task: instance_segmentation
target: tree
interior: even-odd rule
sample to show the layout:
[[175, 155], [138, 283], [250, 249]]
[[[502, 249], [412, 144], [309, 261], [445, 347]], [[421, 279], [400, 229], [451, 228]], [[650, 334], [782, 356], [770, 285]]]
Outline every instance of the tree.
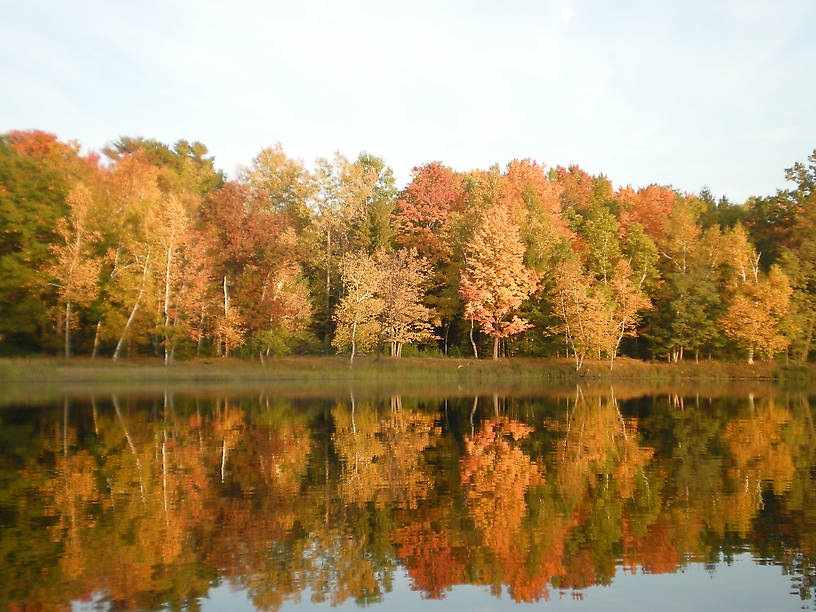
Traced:
[[773, 265], [767, 275], [752, 277], [746, 282], [738, 283], [736, 290], [721, 321], [725, 333], [738, 344], [748, 350], [748, 363], [752, 365], [755, 352], [763, 352], [769, 359], [787, 346], [788, 340], [780, 333], [780, 325], [783, 317], [787, 314], [792, 291], [787, 276], [778, 266]]
[[558, 265], [555, 271], [555, 309], [561, 320], [560, 324], [554, 327], [554, 331], [563, 334], [568, 348], [575, 360], [576, 371], [580, 370], [586, 357], [595, 353], [600, 354], [601, 347], [607, 343], [604, 339], [604, 333], [611, 316], [610, 307], [599, 284], [591, 274], [584, 269], [580, 258], [573, 256]]
[[407, 247], [415, 247], [421, 256], [425, 257], [435, 266], [451, 258], [451, 241], [447, 240], [448, 221], [463, 195], [464, 185], [461, 178], [440, 162], [432, 162], [420, 167], [415, 167], [412, 171], [412, 181], [400, 195], [395, 210], [395, 220], [398, 233], [397, 243]]
[[793, 290], [791, 302], [791, 338], [801, 360], [806, 361], [811, 351], [811, 346], [816, 324], [816, 188], [816, 149], [808, 158], [808, 165], [798, 162], [793, 167], [786, 170], [786, 178], [795, 183], [795, 188], [778, 193], [777, 198], [784, 198], [788, 203], [786, 207], [792, 209], [792, 225], [787, 244], [782, 248], [779, 263], [790, 279]]
[[114, 269], [111, 274], [113, 299], [117, 302], [120, 317], [124, 315], [123, 310], [129, 313], [121, 326], [118, 340], [112, 356], [113, 361], [118, 360], [125, 342], [146, 298], [156, 297], [150, 286], [155, 255], [154, 246], [158, 224], [157, 214], [162, 201], [162, 194], [157, 183], [158, 169], [142, 161], [139, 152], [122, 157], [118, 160], [109, 180], [110, 203], [113, 213], [117, 242], [114, 258]]
[[309, 200], [315, 195], [316, 186], [313, 178], [305, 168], [302, 161], [287, 157], [279, 142], [272, 147], [264, 148], [253, 160], [249, 168], [243, 171], [243, 180], [257, 190], [267, 195], [272, 206], [277, 210], [285, 213], [296, 228], [301, 231], [311, 220], [313, 214], [308, 206]]
[[394, 231], [391, 221], [396, 194], [395, 180], [391, 168], [387, 166], [382, 158], [366, 153], [361, 153], [358, 157], [356, 163], [364, 169], [367, 175], [376, 177], [362, 217], [358, 219], [352, 230], [355, 235], [354, 242], [361, 248], [365, 248], [371, 255], [379, 250], [390, 249]]
[[401, 249], [386, 255], [381, 255], [380, 267], [382, 275], [378, 293], [383, 303], [383, 308], [380, 318], [383, 338], [390, 344], [392, 357], [401, 357], [403, 344], [420, 343], [433, 339], [432, 311], [423, 304], [424, 290], [428, 283], [430, 275], [430, 267], [426, 260], [418, 257], [415, 249]]
[[49, 284], [48, 270], [53, 261], [52, 246], [61, 239], [56, 232], [57, 220], [70, 214], [66, 199], [73, 185], [81, 181], [93, 192], [104, 172], [96, 164], [98, 157], [80, 157], [78, 143], [62, 143], [53, 134], [37, 131], [15, 131], [0, 136], [0, 334], [5, 342], [5, 350], [22, 351], [41, 350], [49, 344], [52, 325], [45, 324], [57, 297]]
[[588, 355], [595, 355], [600, 359], [603, 354], [609, 357], [611, 370], [623, 337], [636, 335], [639, 312], [652, 306], [649, 298], [642, 292], [638, 278], [635, 278], [626, 260], [619, 260], [607, 284], [585, 269], [579, 258], [573, 257], [558, 266], [555, 273], [556, 309], [561, 319], [561, 324], [555, 327], [556, 331], [564, 334], [569, 349], [573, 354], [578, 371]]
[[93, 199], [90, 191], [83, 183], [77, 183], [69, 193], [66, 199], [69, 209], [69, 216], [57, 220], [56, 231], [60, 240], [52, 245], [53, 263], [48, 270], [51, 282], [57, 288], [61, 301], [64, 305], [64, 359], [70, 358], [70, 331], [72, 327], [72, 307], [79, 305], [87, 305], [95, 298], [99, 290], [99, 275], [101, 267], [101, 261], [93, 252], [94, 243], [99, 239], [99, 234], [90, 227]]
[[315, 199], [317, 214], [311, 229], [313, 246], [306, 255], [314, 283], [313, 292], [317, 296], [324, 292], [317, 315], [318, 323], [322, 328], [324, 337], [327, 343], [331, 333], [332, 307], [338, 298], [339, 289], [333, 283], [336, 271], [346, 253], [364, 250], [370, 254], [370, 236], [357, 230], [367, 224], [370, 203], [376, 198], [377, 185], [381, 183], [380, 171], [375, 164], [364, 163], [360, 161], [352, 162], [337, 152], [333, 161], [318, 159], [315, 173], [317, 188]]
[[223, 307], [217, 326], [221, 344], [228, 340], [235, 346], [243, 345], [245, 339], [253, 341], [261, 359], [264, 351], [275, 350], [282, 353], [293, 336], [302, 330], [311, 312], [308, 293], [298, 260], [297, 237], [287, 217], [270, 206], [268, 196], [246, 185], [230, 183], [206, 198], [202, 212], [203, 230], [207, 233], [215, 276], [219, 281]]
[[493, 338], [493, 359], [498, 359], [499, 349], [499, 340], [519, 333], [529, 328], [529, 323], [514, 313], [537, 287], [536, 274], [524, 266], [524, 247], [520, 240], [519, 229], [510, 219], [509, 211], [500, 206], [494, 206], [483, 218], [467, 250], [466, 264], [460, 279], [460, 294], [465, 303], [465, 318], [479, 322], [483, 330]]
[[358, 348], [370, 348], [376, 342], [379, 328], [378, 318], [383, 309], [383, 301], [377, 294], [381, 281], [381, 272], [373, 258], [363, 251], [356, 253], [348, 253], [344, 256], [341, 267], [341, 281], [343, 289], [343, 295], [335, 313], [337, 327], [332, 343], [339, 351], [351, 346], [350, 363], [351, 368]]

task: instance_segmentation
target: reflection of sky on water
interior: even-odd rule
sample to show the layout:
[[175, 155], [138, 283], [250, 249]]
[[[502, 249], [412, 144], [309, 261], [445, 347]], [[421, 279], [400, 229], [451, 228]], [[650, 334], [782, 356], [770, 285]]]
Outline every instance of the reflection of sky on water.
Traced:
[[[531, 604], [520, 604], [525, 608], [538, 608], [555, 611], [580, 608], [616, 612], [643, 610], [714, 612], [733, 610], [773, 611], [814, 609], [813, 602], [800, 600], [797, 594], [790, 593], [790, 581], [777, 566], [756, 564], [749, 553], [736, 556], [732, 564], [719, 564], [713, 573], [701, 563], [690, 564], [678, 573], [672, 574], [649, 575], [618, 572], [611, 587], [595, 586], [578, 592], [553, 590], [550, 600]], [[519, 605], [506, 595], [499, 599], [490, 594], [488, 588], [465, 585], [455, 587], [441, 600], [422, 599], [420, 593], [410, 589], [410, 580], [404, 572], [395, 577], [393, 591], [385, 595], [381, 605], [389, 610], [415, 611], [418, 606], [428, 610], [458, 609], [479, 612], [495, 612], [518, 609]], [[207, 599], [201, 601], [203, 612], [214, 612], [220, 610], [249, 611], [255, 609], [243, 591], [237, 591], [227, 584], [211, 590]], [[329, 603], [313, 604], [309, 601], [309, 592], [304, 592], [301, 603], [285, 602], [280, 611], [303, 609], [332, 609]], [[333, 609], [356, 609], [358, 604], [348, 601]], [[581, 595], [583, 599], [573, 599], [573, 592]]]
[[[719, 564], [713, 573], [701, 563], [692, 563], [676, 574], [647, 575], [618, 572], [611, 587], [595, 586], [578, 592], [553, 590], [549, 601], [521, 605], [526, 608], [540, 608], [554, 611], [581, 608], [613, 612], [633, 610], [716, 612], [728, 610], [754, 610], [771, 611], [815, 609], [811, 601], [802, 602], [796, 594], [790, 592], [790, 581], [777, 566], [755, 564], [750, 554], [746, 553], [735, 558], [732, 564]], [[490, 594], [488, 588], [465, 585], [455, 587], [441, 600], [422, 599], [420, 593], [410, 590], [410, 580], [404, 572], [394, 579], [394, 590], [386, 595], [381, 605], [389, 610], [414, 611], [419, 605], [424, 609], [458, 609], [479, 612], [494, 612], [517, 609], [519, 605], [506, 595], [499, 599]], [[203, 612], [222, 610], [248, 611], [254, 608], [244, 592], [224, 585], [211, 590], [208, 599], [201, 602]], [[306, 591], [300, 603], [286, 602], [280, 610], [332, 608], [328, 603], [312, 604]], [[358, 609], [354, 602], [348, 601], [334, 609]], [[573, 593], [578, 593], [583, 599], [573, 599]]]

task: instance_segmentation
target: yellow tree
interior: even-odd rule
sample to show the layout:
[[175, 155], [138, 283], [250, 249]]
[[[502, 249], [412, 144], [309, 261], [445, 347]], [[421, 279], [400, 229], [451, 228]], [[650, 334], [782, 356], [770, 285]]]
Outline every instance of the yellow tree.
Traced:
[[[119, 158], [110, 176], [109, 190], [110, 204], [113, 211], [113, 222], [117, 235], [117, 246], [112, 256], [113, 266], [110, 276], [112, 299], [119, 306], [111, 309], [112, 318], [116, 318], [120, 332], [112, 358], [116, 362], [144, 303], [152, 294], [150, 286], [152, 271], [155, 265], [154, 242], [159, 222], [157, 215], [161, 202], [161, 192], [157, 183], [158, 170], [143, 161], [137, 153]], [[124, 311], [130, 311], [123, 323]]]
[[479, 322], [483, 330], [493, 338], [493, 359], [498, 359], [499, 340], [524, 331], [531, 326], [526, 320], [514, 313], [537, 287], [537, 280], [534, 272], [524, 266], [524, 246], [521, 241], [519, 227], [511, 220], [510, 213], [505, 207], [495, 205], [484, 215], [466, 252], [466, 261], [460, 280], [460, 294], [465, 302], [465, 316], [468, 320]]
[[308, 201], [314, 194], [317, 188], [314, 181], [301, 160], [289, 158], [284, 152], [279, 142], [272, 147], [264, 148], [253, 160], [250, 167], [243, 172], [242, 178], [254, 188], [268, 195], [271, 203], [278, 210], [285, 213], [296, 225], [300, 229], [306, 225], [313, 215], [308, 206]]
[[339, 351], [351, 346], [350, 367], [352, 366], [358, 347], [370, 348], [376, 340], [379, 326], [377, 319], [383, 308], [383, 301], [376, 295], [380, 285], [381, 272], [376, 263], [366, 252], [362, 251], [357, 253], [348, 253], [343, 258], [341, 275], [344, 295], [337, 308], [334, 316], [337, 326], [332, 343]]
[[432, 310], [423, 305], [424, 289], [431, 275], [429, 263], [423, 258], [418, 257], [415, 249], [402, 249], [381, 257], [380, 266], [382, 273], [380, 286], [378, 292], [383, 302], [383, 308], [381, 316], [381, 329], [384, 339], [390, 343], [392, 357], [401, 357], [403, 344], [433, 339]]
[[748, 351], [748, 363], [752, 365], [756, 351], [764, 353], [769, 359], [787, 346], [788, 340], [781, 334], [780, 327], [783, 318], [788, 312], [792, 291], [787, 275], [776, 265], [772, 266], [767, 274], [763, 273], [759, 265], [761, 254], [754, 249], [741, 226], [737, 227], [724, 237], [724, 254], [732, 272], [730, 287], [733, 296], [721, 321], [722, 328], [730, 338]]
[[90, 216], [93, 200], [90, 190], [83, 183], [78, 183], [69, 193], [66, 199], [69, 209], [68, 216], [57, 221], [56, 231], [60, 241], [51, 248], [54, 260], [48, 271], [64, 305], [64, 356], [67, 360], [70, 356], [70, 338], [72, 306], [88, 304], [95, 298], [99, 290], [99, 275], [102, 262], [92, 254], [93, 245], [99, 238], [99, 234], [89, 228]]
[[754, 280], [739, 285], [721, 321], [725, 333], [738, 344], [748, 350], [748, 363], [752, 364], [756, 352], [764, 353], [769, 359], [787, 346], [788, 340], [780, 331], [781, 320], [788, 312], [792, 290], [786, 275], [778, 266], [773, 265], [767, 275], [756, 276]]
[[651, 307], [651, 302], [641, 289], [628, 263], [622, 259], [618, 261], [608, 282], [603, 282], [586, 270], [579, 258], [573, 257], [559, 264], [555, 272], [555, 306], [562, 323], [553, 329], [564, 334], [566, 343], [575, 360], [576, 370], [580, 370], [584, 360], [589, 355], [595, 355], [599, 358], [604, 354], [609, 358], [611, 370], [623, 337], [635, 335], [639, 311]]
[[580, 370], [585, 358], [595, 352], [599, 352], [603, 343], [604, 331], [611, 316], [611, 308], [600, 291], [600, 284], [584, 268], [579, 258], [573, 256], [559, 264], [555, 271], [555, 307], [561, 323], [552, 330], [563, 334], [568, 348], [575, 360], [576, 370]]
[[624, 336], [636, 336], [636, 325], [638, 321], [638, 312], [652, 307], [651, 301], [641, 288], [644, 277], [636, 278], [629, 264], [624, 260], [620, 260], [616, 266], [614, 275], [609, 285], [613, 305], [611, 315], [609, 328], [611, 332], [610, 344], [606, 349], [610, 362], [610, 371]]

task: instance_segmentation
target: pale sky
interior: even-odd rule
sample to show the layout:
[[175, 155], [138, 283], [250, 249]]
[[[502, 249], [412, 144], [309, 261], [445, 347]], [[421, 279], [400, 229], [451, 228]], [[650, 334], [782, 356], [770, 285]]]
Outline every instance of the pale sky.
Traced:
[[310, 162], [338, 151], [352, 158], [363, 150], [385, 158], [403, 187], [412, 167], [437, 159], [459, 171], [483, 167], [529, 157], [550, 166], [576, 163], [590, 173], [604, 173], [615, 186], [661, 184], [696, 193], [705, 184], [717, 195], [741, 202], [750, 195], [768, 195], [785, 186], [784, 169], [816, 149], [816, 6], [815, 0], [653, 1], [458, 2], [234, 1], [0, 0], [0, 131], [40, 128], [95, 151], [123, 135], [153, 138], [171, 144], [180, 139], [203, 142], [231, 177], [264, 147], [280, 142], [288, 155]]

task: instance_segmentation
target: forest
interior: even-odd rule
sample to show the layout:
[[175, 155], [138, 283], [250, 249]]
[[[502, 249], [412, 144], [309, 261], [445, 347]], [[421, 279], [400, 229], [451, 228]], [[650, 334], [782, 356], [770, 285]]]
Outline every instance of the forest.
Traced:
[[657, 185], [615, 188], [605, 175], [591, 175], [576, 166], [549, 167], [528, 159], [462, 172], [435, 161], [414, 167], [409, 184], [400, 190], [385, 160], [365, 152], [352, 160], [339, 153], [308, 165], [287, 155], [279, 144], [262, 150], [230, 181], [202, 143], [180, 141], [171, 146], [150, 139], [122, 137], [100, 152], [83, 153], [80, 145], [41, 131], [12, 131], [0, 137], [0, 355], [83, 356], [114, 359], [157, 356], [166, 362], [197, 357], [238, 357], [262, 361], [278, 355], [344, 353], [351, 359], [365, 352], [393, 357], [425, 355], [488, 358], [531, 356], [571, 359], [579, 371], [586, 360], [603, 359], [612, 367], [617, 356], [674, 361], [686, 359], [809, 359], [816, 317], [816, 152], [783, 172], [789, 188], [739, 203], [718, 199], [705, 186], [696, 195]]

